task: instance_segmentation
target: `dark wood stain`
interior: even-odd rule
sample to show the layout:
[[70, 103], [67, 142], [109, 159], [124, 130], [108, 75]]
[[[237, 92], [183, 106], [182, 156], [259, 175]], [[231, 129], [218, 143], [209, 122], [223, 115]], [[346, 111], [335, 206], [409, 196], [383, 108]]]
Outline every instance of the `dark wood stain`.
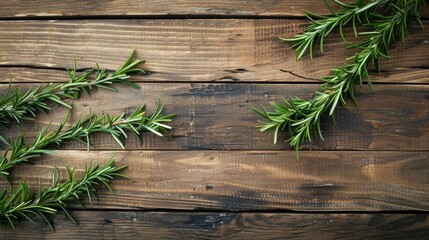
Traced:
[[[282, 239], [286, 236], [290, 239], [414, 239], [425, 239], [429, 232], [427, 228], [428, 222], [427, 214], [382, 214], [378, 213], [356, 214], [322, 214], [266, 213], [237, 213], [221, 212], [217, 213], [199, 212], [154, 212], [138, 211], [132, 212], [110, 211], [72, 211], [80, 226], [75, 226], [63, 215], [55, 217], [54, 221], [58, 227], [55, 232], [49, 230], [48, 226], [39, 219], [36, 221], [37, 226], [25, 221], [15, 232], [8, 228], [4, 229], [0, 239], [38, 239], [42, 238], [83, 239], [101, 239], [105, 238], [124, 239], [175, 239], [179, 238], [188, 239]], [[383, 219], [381, 224], [368, 225], [374, 217]], [[411, 219], [412, 224], [394, 224], [404, 218]], [[112, 222], [107, 225], [99, 224], [107, 221]]]

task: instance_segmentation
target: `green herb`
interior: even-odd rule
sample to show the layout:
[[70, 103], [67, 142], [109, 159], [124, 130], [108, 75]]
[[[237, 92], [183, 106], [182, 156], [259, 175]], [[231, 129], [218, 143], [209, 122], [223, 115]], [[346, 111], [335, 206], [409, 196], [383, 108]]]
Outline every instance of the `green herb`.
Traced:
[[47, 154], [52, 153], [52, 150], [48, 150], [49, 147], [58, 147], [67, 142], [74, 140], [80, 141], [86, 143], [89, 151], [89, 135], [95, 133], [106, 133], [111, 135], [122, 148], [124, 148], [123, 142], [127, 136], [126, 131], [139, 135], [141, 131], [148, 131], [162, 137], [165, 132], [168, 136], [170, 128], [166, 123], [171, 122], [175, 115], [164, 115], [163, 112], [164, 105], [159, 102], [152, 116], [147, 116], [145, 110], [145, 106], [139, 106], [128, 117], [124, 114], [113, 116], [105, 114], [99, 117], [94, 114], [90, 114], [90, 116], [84, 120], [78, 120], [73, 126], [68, 129], [63, 131], [67, 119], [54, 131], [50, 131], [49, 127], [43, 130], [39, 130], [33, 142], [30, 144], [24, 135], [8, 141], [3, 142], [10, 148], [4, 152], [0, 160], [0, 174], [9, 182], [9, 173], [12, 167], [18, 164], [31, 162], [33, 158], [38, 157], [42, 154]]
[[[76, 223], [66, 208], [69, 201], [76, 201], [82, 204], [81, 195], [86, 194], [92, 204], [92, 198], [97, 196], [95, 187], [102, 183], [113, 193], [109, 183], [114, 177], [126, 177], [118, 173], [127, 166], [115, 167], [112, 159], [102, 167], [86, 165], [83, 176], [80, 180], [76, 179], [73, 169], [66, 167], [68, 174], [68, 180], [63, 183], [59, 183], [58, 168], [52, 172], [52, 183], [50, 187], [44, 188], [37, 194], [29, 190], [25, 182], [20, 181], [19, 186], [14, 190], [10, 180], [10, 171], [16, 164], [31, 163], [33, 159], [45, 154], [49, 154], [53, 152], [50, 148], [59, 147], [63, 144], [75, 140], [80, 141], [86, 144], [89, 151], [89, 135], [95, 133], [106, 133], [111, 135], [120, 146], [124, 149], [124, 142], [127, 137], [127, 132], [131, 132], [138, 136], [143, 131], [151, 132], [159, 136], [168, 135], [171, 128], [168, 124], [176, 115], [163, 115], [164, 106], [159, 100], [153, 115], [147, 115], [144, 105], [138, 107], [130, 114], [113, 115], [105, 114], [98, 116], [92, 113], [88, 118], [81, 120], [81, 116], [71, 127], [66, 129], [66, 124], [69, 114], [56, 130], [50, 130], [50, 126], [39, 130], [35, 138], [31, 143], [25, 134], [9, 140], [0, 135], [0, 141], [6, 145], [6, 149], [0, 159], [0, 175], [4, 177], [11, 187], [10, 191], [3, 191], [0, 195], [0, 228], [9, 223], [14, 229], [21, 219], [26, 219], [34, 223], [31, 217], [36, 216], [43, 217], [53, 230], [50, 215], [57, 213], [57, 209], [62, 209], [72, 221]], [[31, 88], [24, 93], [18, 88], [11, 92], [11, 83], [6, 93], [0, 100], [0, 124], [7, 125], [13, 121], [19, 122], [23, 119], [33, 120], [36, 115], [37, 111], [49, 112], [48, 102], [53, 102], [71, 109], [71, 105], [65, 102], [64, 99], [76, 99], [82, 91], [89, 94], [94, 87], [117, 91], [111, 84], [120, 83], [139, 88], [139, 86], [129, 81], [129, 74], [136, 72], [144, 73], [144, 71], [136, 67], [142, 60], [132, 60], [135, 54], [134, 50], [125, 63], [112, 73], [108, 74], [105, 70], [99, 68], [85, 71], [78, 77], [75, 61], [73, 70], [69, 70], [70, 79], [68, 83], [50, 84], [42, 84], [36, 88]], [[95, 79], [89, 79], [95, 73]]]
[[115, 167], [113, 157], [103, 166], [98, 166], [86, 165], [81, 179], [77, 179], [72, 168], [66, 167], [68, 175], [68, 180], [59, 184], [59, 173], [58, 169], [52, 171], [52, 182], [50, 186], [41, 190], [37, 195], [32, 192], [25, 183], [21, 181], [17, 189], [8, 194], [4, 190], [0, 195], [0, 227], [2, 228], [9, 223], [14, 229], [21, 219], [26, 219], [35, 224], [32, 218], [34, 216], [42, 217], [49, 225], [52, 230], [54, 229], [50, 215], [56, 214], [58, 209], [63, 210], [70, 219], [76, 224], [76, 222], [66, 208], [69, 201], [76, 201], [82, 204], [82, 195], [87, 195], [91, 204], [94, 197], [98, 198], [96, 188], [101, 183], [114, 194], [109, 182], [115, 177], [126, 177], [118, 172], [127, 167], [125, 166]]
[[323, 0], [325, 4], [333, 13], [332, 15], [323, 16], [308, 12], [305, 12], [306, 17], [312, 22], [306, 28], [303, 34], [297, 34], [291, 39], [279, 38], [286, 42], [290, 42], [296, 50], [296, 59], [299, 60], [308, 50], [311, 59], [313, 59], [313, 53], [318, 44], [320, 46], [320, 50], [323, 54], [324, 39], [332, 30], [338, 27], [341, 36], [344, 40], [343, 26], [351, 22], [352, 23], [355, 36], [358, 36], [356, 24], [364, 22], [369, 23], [371, 16], [380, 4], [390, 1], [369, 1], [361, 0], [354, 3], [345, 4], [345, 3], [335, 0], [333, 1], [340, 7], [340, 11], [334, 12], [326, 0]]
[[[321, 91], [317, 91], [312, 99], [304, 100], [299, 98], [283, 99], [282, 103], [271, 102], [274, 111], [253, 109], [265, 119], [258, 128], [262, 132], [274, 132], [274, 143], [277, 143], [278, 131], [287, 131], [290, 137], [286, 141], [296, 149], [298, 159], [298, 146], [306, 141], [311, 142], [312, 134], [317, 133], [323, 141], [320, 123], [322, 118], [327, 115], [334, 118], [334, 112], [339, 102], [345, 106], [345, 99], [348, 95], [356, 105], [354, 87], [357, 83], [362, 84], [365, 79], [371, 85], [369, 75], [368, 66], [372, 64], [379, 69], [379, 58], [389, 58], [388, 49], [392, 46], [398, 34], [403, 40], [414, 20], [422, 25], [421, 17], [419, 13], [419, 6], [428, 1], [418, 0], [374, 1], [365, 1], [359, 0], [354, 4], [346, 4], [336, 0], [334, 1], [340, 8], [339, 12], [332, 15], [322, 16], [311, 14], [306, 15], [310, 18], [311, 23], [306, 32], [286, 41], [292, 42], [297, 54], [297, 59], [301, 58], [305, 52], [309, 51], [312, 57], [316, 41], [323, 51], [323, 38], [337, 26], [342, 34], [342, 26], [348, 22], [352, 22], [355, 34], [364, 38], [359, 44], [348, 43], [350, 47], [361, 50], [352, 57], [346, 59], [347, 63], [339, 67], [331, 69], [332, 75], [322, 77]], [[365, 32], [357, 32], [356, 21], [365, 22], [364, 26], [373, 30]], [[375, 11], [378, 6], [383, 6], [385, 15]]]
[[[59, 104], [71, 109], [71, 105], [65, 102], [64, 99], [77, 99], [82, 91], [89, 94], [94, 87], [104, 88], [113, 91], [118, 91], [111, 84], [118, 83], [125, 84], [135, 88], [139, 88], [138, 84], [133, 83], [129, 80], [130, 74], [138, 72], [145, 73], [144, 70], [136, 67], [145, 61], [139, 59], [132, 61], [136, 51], [133, 51], [125, 63], [112, 73], [107, 73], [105, 69], [100, 69], [98, 65], [96, 69], [91, 69], [84, 72], [80, 75], [77, 74], [76, 61], [74, 61], [74, 68], [69, 71], [70, 80], [66, 83], [62, 83], [52, 84], [54, 83], [42, 84], [35, 88], [31, 88], [24, 92], [19, 87], [11, 92], [11, 84], [6, 93], [0, 100], [0, 123], [6, 126], [12, 121], [20, 122], [23, 119], [33, 119], [36, 115], [37, 111], [48, 112], [50, 108], [47, 103], [52, 102]], [[95, 71], [95, 76], [93, 80], [91, 78]]]

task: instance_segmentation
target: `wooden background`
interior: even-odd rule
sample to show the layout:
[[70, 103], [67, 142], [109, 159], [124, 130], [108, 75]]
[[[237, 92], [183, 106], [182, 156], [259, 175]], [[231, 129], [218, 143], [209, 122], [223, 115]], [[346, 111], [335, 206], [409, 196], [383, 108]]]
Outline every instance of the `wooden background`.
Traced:
[[[301, 0], [279, 1], [219, 0], [215, 1], [163, 0], [136, 1], [128, 0], [102, 1], [42, 0], [38, 1], [2, 0], [0, 11], [0, 61], [1, 91], [5, 90], [9, 74], [13, 75], [14, 86], [28, 87], [43, 82], [65, 81], [74, 56], [80, 69], [94, 67], [95, 62], [108, 69], [115, 69], [135, 48], [147, 62], [143, 66], [151, 74], [132, 78], [143, 87], [138, 90], [119, 86], [120, 93], [113, 93], [102, 90], [73, 102], [75, 109], [70, 122], [89, 111], [118, 113], [128, 111], [145, 102], [151, 111], [158, 96], [166, 103], [166, 112], [178, 114], [173, 124], [173, 142], [145, 134], [142, 145], [133, 137], [126, 142], [126, 150], [121, 150], [108, 135], [96, 135], [91, 140], [94, 145], [89, 153], [79, 143], [71, 143], [55, 154], [38, 159], [33, 166], [21, 166], [13, 172], [13, 180], [24, 179], [35, 189], [49, 181], [52, 165], [64, 169], [65, 164], [82, 169], [85, 162], [104, 163], [115, 151], [118, 164], [125, 164], [130, 167], [123, 173], [130, 176], [130, 180], [118, 180], [112, 184], [118, 196], [111, 196], [105, 189], [100, 192], [101, 200], [85, 209], [73, 205], [72, 212], [80, 226], [75, 226], [62, 215], [54, 217], [56, 232], [52, 232], [39, 218], [37, 227], [26, 221], [15, 231], [8, 228], [0, 232], [0, 239], [78, 238], [83, 239], [225, 238], [256, 239], [289, 238], [304, 239], [409, 238], [424, 239], [429, 235], [429, 66], [429, 8], [423, 9], [426, 30], [415, 29], [405, 42], [395, 44], [391, 60], [382, 62], [382, 73], [373, 77], [376, 91], [372, 92], [367, 86], [357, 87], [358, 108], [351, 105], [337, 110], [338, 127], [334, 127], [329, 120], [322, 124], [326, 142], [318, 141], [302, 147], [300, 161], [296, 163], [294, 151], [284, 144], [274, 145], [255, 128], [258, 117], [250, 108], [284, 97], [310, 97], [318, 87], [318, 77], [327, 74], [329, 68], [343, 63], [344, 58], [352, 54], [336, 34], [327, 40], [324, 54], [311, 61], [306, 57], [297, 63], [289, 46], [278, 41], [277, 36], [290, 37], [303, 30], [306, 21], [303, 16], [304, 9], [322, 13], [327, 12], [320, 1]], [[37, 121], [42, 127], [52, 121], [58, 125], [67, 111], [58, 106], [48, 115], [41, 114]], [[32, 122], [23, 125], [29, 136], [34, 136], [37, 127]], [[13, 136], [17, 130], [13, 128], [2, 132]]]

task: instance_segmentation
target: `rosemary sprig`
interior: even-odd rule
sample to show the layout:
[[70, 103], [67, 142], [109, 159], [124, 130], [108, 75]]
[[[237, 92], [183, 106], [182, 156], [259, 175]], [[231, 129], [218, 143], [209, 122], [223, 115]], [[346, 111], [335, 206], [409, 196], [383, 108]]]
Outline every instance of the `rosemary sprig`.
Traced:
[[341, 36], [344, 40], [343, 28], [345, 25], [351, 22], [355, 36], [358, 35], [356, 24], [364, 22], [369, 23], [375, 10], [381, 5], [386, 4], [390, 0], [376, 0], [374, 1], [358, 0], [354, 3], [344, 3], [337, 0], [332, 1], [341, 8], [335, 13], [327, 1], [328, 0], [323, 0], [326, 6], [332, 11], [332, 15], [320, 15], [305, 11], [306, 16], [310, 21], [310, 23], [302, 34], [296, 34], [292, 39], [280, 38], [281, 40], [292, 44], [292, 48], [296, 49], [296, 59], [299, 60], [308, 50], [311, 59], [313, 59], [313, 53], [318, 44], [320, 46], [320, 50], [323, 54], [324, 41], [325, 37], [334, 29], [338, 27]]
[[[323, 117], [328, 115], [334, 118], [333, 114], [339, 102], [345, 105], [345, 98], [348, 94], [355, 104], [354, 85], [358, 83], [362, 84], [365, 79], [371, 84], [367, 66], [372, 63], [377, 69], [379, 66], [378, 62], [380, 57], [389, 58], [388, 50], [395, 40], [395, 36], [398, 32], [403, 40], [408, 31], [412, 20], [416, 20], [422, 25], [421, 18], [418, 11], [421, 4], [428, 1], [420, 0], [398, 0], [393, 3], [389, 3], [387, 10], [393, 14], [386, 16], [374, 12], [369, 7], [365, 11], [371, 11], [371, 21], [366, 25], [374, 30], [358, 34], [365, 37], [359, 44], [350, 45], [361, 50], [352, 57], [347, 59], [348, 62], [340, 67], [331, 69], [333, 75], [321, 77], [323, 83], [321, 87], [321, 91], [317, 91], [312, 99], [308, 100], [304, 100], [299, 98], [283, 99], [282, 103], [271, 102], [270, 104], [275, 110], [271, 112], [266, 111], [262, 106], [261, 110], [253, 109], [267, 121], [260, 121], [259, 131], [264, 132], [274, 132], [274, 143], [277, 143], [278, 131], [287, 131], [290, 136], [286, 141], [296, 149], [298, 159], [298, 148], [300, 144], [306, 141], [311, 142], [311, 136], [316, 131], [323, 141], [323, 138], [320, 127], [320, 122]], [[306, 49], [301, 47], [299, 51], [303, 51]], [[321, 28], [322, 36], [325, 30]]]
[[[19, 87], [12, 91], [10, 85], [5, 95], [0, 100], [0, 124], [7, 126], [11, 121], [19, 122], [24, 119], [33, 119], [36, 115], [36, 111], [46, 112], [51, 110], [47, 103], [52, 102], [66, 107], [71, 109], [71, 105], [64, 101], [66, 98], [77, 99], [82, 91], [88, 94], [96, 87], [107, 89], [113, 91], [118, 91], [112, 84], [119, 83], [131, 86], [135, 88], [139, 88], [139, 86], [129, 80], [130, 74], [138, 72], [145, 73], [145, 71], [136, 66], [144, 62], [142, 59], [132, 60], [136, 52], [133, 50], [126, 62], [112, 73], [107, 73], [105, 69], [100, 69], [97, 63], [97, 68], [88, 70], [79, 75], [77, 73], [76, 61], [74, 59], [74, 67], [69, 72], [70, 80], [66, 83], [59, 83], [55, 84], [51, 83], [46, 84], [42, 84], [35, 88], [31, 88], [24, 92]], [[91, 75], [95, 72], [95, 78], [91, 79]]]
[[73, 217], [66, 209], [68, 202], [79, 202], [82, 206], [82, 195], [85, 194], [87, 195], [91, 204], [94, 197], [98, 199], [97, 194], [96, 187], [101, 184], [105, 185], [113, 195], [114, 194], [109, 182], [115, 177], [127, 177], [117, 172], [127, 167], [125, 166], [115, 167], [115, 163], [112, 157], [104, 166], [99, 166], [85, 165], [85, 169], [81, 178], [77, 180], [73, 168], [67, 167], [68, 178], [64, 183], [59, 183], [59, 173], [58, 169], [52, 170], [52, 182], [50, 186], [41, 190], [37, 195], [29, 189], [27, 185], [21, 181], [17, 189], [11, 192], [3, 191], [0, 195], [0, 229], [9, 223], [13, 230], [18, 223], [24, 218], [35, 224], [32, 218], [34, 216], [42, 217], [48, 224], [53, 231], [54, 229], [50, 215], [57, 213], [57, 210], [63, 210], [65, 214], [69, 217], [71, 221], [77, 224]]
[[139, 136], [141, 131], [148, 131], [162, 137], [164, 132], [169, 135], [170, 126], [165, 124], [172, 121], [175, 116], [174, 114], [164, 115], [163, 112], [164, 105], [159, 102], [152, 116], [147, 116], [145, 110], [145, 106], [139, 106], [129, 116], [125, 116], [125, 113], [116, 116], [112, 116], [108, 114], [104, 114], [100, 116], [92, 114], [84, 120], [78, 120], [73, 126], [66, 130], [64, 130], [66, 120], [54, 131], [50, 131], [49, 127], [43, 130], [39, 130], [33, 142], [30, 144], [25, 136], [20, 136], [4, 143], [10, 147], [5, 151], [0, 159], [0, 175], [6, 179], [10, 184], [9, 173], [11, 168], [18, 164], [25, 163], [30, 163], [33, 158], [38, 157], [42, 154], [47, 154], [52, 153], [52, 150], [48, 150], [49, 147], [58, 147], [67, 142], [74, 140], [80, 141], [86, 144], [89, 151], [89, 135], [95, 133], [106, 133], [111, 135], [122, 148], [124, 148], [123, 142], [127, 136], [126, 130]]

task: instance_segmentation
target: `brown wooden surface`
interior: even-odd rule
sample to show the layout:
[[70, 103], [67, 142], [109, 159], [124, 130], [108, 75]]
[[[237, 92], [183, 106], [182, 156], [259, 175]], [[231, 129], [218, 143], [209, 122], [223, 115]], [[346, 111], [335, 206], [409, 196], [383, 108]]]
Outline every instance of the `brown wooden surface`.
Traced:
[[0, 17], [35, 17], [39, 16], [49, 17], [72, 16], [77, 17], [100, 16], [155, 16], [182, 15], [187, 16], [191, 15], [212, 16], [244, 16], [248, 17], [255, 16], [282, 16], [286, 17], [297, 16], [303, 16], [304, 9], [317, 12], [326, 13], [330, 11], [326, 8], [321, 6], [319, 2], [310, 0], [266, 1], [253, 1], [237, 0], [233, 1], [223, 0], [209, 0], [205, 1], [189, 0], [155, 0], [137, 1], [117, 0], [102, 4], [93, 1], [83, 0], [72, 1], [70, 0], [63, 1], [47, 0], [43, 0], [35, 2], [25, 2], [17, 0], [7, 1], [3, 0], [0, 12]]
[[[313, 211], [367, 211], [390, 210], [429, 210], [429, 164], [429, 154], [425, 152], [386, 152], [302, 151], [300, 162], [296, 162], [294, 152], [290, 151], [121, 151], [114, 154], [118, 165], [127, 165], [128, 169], [122, 172], [131, 179], [119, 179], [112, 184], [117, 196], [112, 196], [107, 190], [99, 193], [102, 200], [87, 208], [133, 209], [138, 208], [155, 209], [210, 210], [214, 209], [235, 211], [250, 210], [290, 210]], [[66, 165], [75, 166], [80, 173], [87, 161], [99, 164], [106, 162], [114, 153], [108, 151], [68, 151], [62, 150], [51, 156], [44, 157], [34, 165], [22, 166], [13, 172], [14, 180], [25, 179], [30, 186], [37, 189], [40, 184], [50, 184], [51, 170], [54, 166], [64, 169]], [[2, 182], [4, 188], [8, 186]]]
[[[104, 189], [100, 190], [101, 201], [83, 210], [80, 206], [72, 205], [80, 226], [76, 227], [62, 215], [55, 217], [56, 233], [51, 232], [39, 218], [36, 227], [25, 221], [15, 232], [8, 228], [0, 232], [0, 239], [56, 239], [73, 238], [96, 239], [114, 238], [251, 239], [293, 238], [300, 239], [389, 239], [393, 238], [424, 239], [428, 236], [429, 183], [429, 57], [427, 53], [429, 38], [429, 6], [422, 9], [426, 29], [413, 29], [404, 43], [397, 42], [391, 51], [391, 60], [382, 60], [380, 76], [372, 72], [376, 92], [365, 86], [357, 88], [358, 109], [350, 103], [337, 111], [337, 128], [328, 118], [322, 126], [326, 142], [318, 140], [302, 147], [300, 162], [295, 162], [295, 152], [282, 143], [275, 145], [255, 128], [259, 117], [250, 108], [284, 97], [309, 97], [318, 89], [319, 77], [329, 73], [328, 69], [342, 64], [355, 51], [346, 49], [336, 32], [326, 40], [325, 53], [310, 61], [307, 56], [297, 63], [291, 47], [278, 41], [278, 37], [290, 37], [303, 30], [307, 22], [303, 16], [303, 9], [321, 13], [328, 13], [321, 1], [165, 1], [52, 1], [0, 1], [0, 80], [0, 92], [5, 92], [10, 73], [13, 77], [13, 87], [27, 88], [41, 82], [67, 82], [67, 73], [64, 69], [71, 66], [75, 56], [80, 70], [92, 67], [97, 63], [110, 70], [121, 64], [134, 48], [147, 62], [143, 66], [150, 74], [132, 77], [141, 86], [140, 90], [119, 86], [119, 94], [100, 90], [73, 102], [74, 110], [69, 123], [90, 111], [116, 113], [129, 112], [139, 104], [147, 103], [150, 113], [159, 96], [166, 105], [166, 112], [178, 114], [173, 124], [173, 141], [145, 134], [141, 145], [134, 136], [127, 140], [126, 150], [121, 150], [111, 137], [99, 134], [91, 137], [92, 149], [88, 154], [82, 144], [70, 143], [56, 154], [38, 159], [34, 165], [21, 166], [12, 171], [14, 181], [25, 180], [35, 190], [48, 183], [53, 165], [64, 171], [64, 165], [75, 166], [80, 174], [85, 162], [104, 163], [116, 149], [118, 163], [130, 166], [123, 172], [132, 178], [112, 182], [118, 196], [112, 196]], [[54, 128], [65, 117], [66, 109], [54, 105], [50, 115], [40, 114], [36, 124], [44, 126], [51, 122]], [[21, 125], [30, 138], [35, 135], [36, 125], [26, 122]], [[18, 129], [14, 124], [10, 130], [0, 129], [3, 134], [16, 137]], [[0, 190], [7, 187], [2, 180]]]
[[[320, 76], [328, 74], [330, 68], [343, 64], [345, 58], [353, 55], [354, 51], [345, 51], [345, 44], [338, 40], [338, 36], [329, 38], [326, 42], [324, 54], [312, 61], [305, 57], [296, 63], [294, 52], [289, 45], [279, 42], [278, 37], [290, 37], [303, 30], [304, 20], [278, 19], [204, 19], [160, 20], [135, 19], [131, 20], [74, 20], [52, 21], [0, 21], [0, 30], [2, 37], [0, 44], [0, 77], [5, 80], [12, 74], [17, 81], [34, 81], [35, 74], [43, 73], [35, 78], [41, 81], [58, 81], [65, 78], [52, 68], [64, 69], [72, 67], [72, 58], [76, 57], [79, 68], [95, 67], [95, 61], [105, 68], [113, 69], [119, 66], [130, 53], [132, 49], [136, 49], [140, 57], [148, 61], [143, 67], [151, 72], [150, 76], [138, 77], [136, 81], [224, 82], [317, 82]], [[429, 83], [429, 70], [427, 50], [429, 38], [429, 28], [418, 30], [407, 38], [405, 43], [398, 42], [391, 51], [392, 57], [389, 61], [382, 61], [382, 71], [381, 76], [374, 75], [374, 82], [386, 82]]]
[[[174, 140], [172, 141], [152, 135], [144, 134], [141, 144], [137, 138], [130, 136], [126, 143], [126, 149], [230, 149], [241, 150], [264, 149], [290, 149], [281, 141], [276, 145], [272, 144], [271, 136], [264, 139], [264, 134], [260, 133], [256, 127], [260, 117], [250, 109], [264, 103], [266, 107], [270, 100], [279, 100], [283, 96], [289, 97], [298, 96], [304, 98], [310, 97], [317, 88], [317, 84], [245, 84], [231, 83], [227, 84], [179, 83], [142, 83], [140, 89], [118, 86], [119, 92], [115, 93], [103, 90], [73, 102], [74, 110], [69, 121], [71, 123], [77, 119], [80, 114], [88, 115], [91, 110], [96, 113], [106, 112], [112, 113], [130, 112], [140, 104], [147, 103], [149, 112], [153, 111], [155, 103], [159, 97], [166, 105], [166, 113], [174, 113], [178, 115], [172, 124], [174, 128], [172, 132]], [[337, 128], [328, 117], [322, 126], [326, 141], [315, 139], [311, 147], [314, 150], [426, 150], [429, 145], [429, 116], [428, 85], [397, 85], [385, 84], [375, 86], [376, 91], [372, 92], [368, 86], [358, 87], [357, 97], [359, 104], [359, 109], [349, 103], [347, 108], [341, 108], [336, 112]], [[40, 114], [37, 122], [42, 126], [49, 124], [57, 125], [63, 120], [68, 110], [57, 106], [49, 115]], [[97, 135], [92, 139], [93, 149], [120, 149], [115, 141], [109, 135]], [[26, 131], [28, 136], [34, 136], [38, 128], [32, 123], [27, 125]], [[80, 143], [70, 143], [66, 149], [87, 149]], [[18, 132], [15, 127], [9, 133]], [[286, 139], [283, 134], [280, 139]], [[4, 92], [7, 86], [3, 86]]]
[[[312, 0], [290, 0], [284, 1], [272, 0], [258, 1], [236, 0], [232, 1], [228, 0], [207, 0], [203, 1], [193, 0], [147, 0], [143, 1], [117, 0], [101, 3], [95, 1], [85, 0], [64, 0], [60, 1], [50, 0], [26, 1], [13, 0], [1, 0], [0, 16], [4, 18], [20, 18], [49, 17], [53, 18], [57, 17], [100, 17], [113, 16], [128, 17], [132, 16], [149, 17], [153, 16], [176, 17], [184, 16], [185, 17], [193, 16], [206, 17], [303, 17], [305, 10], [321, 14], [326, 14], [330, 13], [328, 9], [321, 2]], [[424, 6], [422, 16], [427, 16], [429, 8]], [[345, 0], [344, 2], [355, 2], [351, 0]], [[336, 4], [331, 4], [334, 8]]]
[[425, 239], [429, 233], [428, 226], [429, 222], [427, 214], [384, 214], [380, 213], [366, 214], [305, 214], [283, 213], [242, 213], [220, 212], [208, 213], [156, 212], [86, 211], [71, 211], [80, 225], [76, 226], [64, 217], [56, 217], [55, 222], [59, 224], [55, 232], [50, 231], [47, 225], [38, 220], [39, 227], [27, 222], [15, 231], [7, 230], [0, 239], [14, 239], [18, 238], [33, 239], [165, 239], [252, 239], [282, 239], [286, 237], [290, 239]]
[[[300, 76], [293, 72], [283, 72], [282, 69], [273, 70], [271, 74], [279, 76], [273, 78], [265, 73], [257, 72], [247, 73], [240, 68], [229, 70], [220, 71], [212, 74], [217, 79], [203, 78], [205, 77], [188, 79], [173, 70], [169, 73], [164, 73], [154, 72], [152, 67], [147, 75], [132, 76], [133, 82], [154, 82], [158, 83], [167, 82], [187, 82], [228, 83], [232, 82], [255, 83], [267, 83], [271, 82], [282, 83], [321, 83], [314, 72], [307, 76]], [[52, 82], [64, 82], [68, 80], [68, 72], [64, 69], [73, 67], [70, 61], [64, 64], [65, 68], [55, 69], [35, 66], [21, 67], [12, 67], [8, 64], [0, 65], [0, 81], [7, 82], [12, 77], [13, 83], [29, 83]], [[429, 84], [429, 71], [427, 65], [416, 62], [410, 61], [410, 63], [415, 63], [416, 66], [402, 67], [400, 63], [395, 64], [389, 69], [385, 69], [379, 74], [372, 71], [371, 79], [373, 83], [394, 83], [417, 84]], [[406, 52], [396, 55], [399, 57], [406, 57]], [[319, 64], [317, 59], [310, 64]], [[118, 60], [115, 66], [118, 66], [122, 63]], [[325, 72], [325, 69], [318, 69], [322, 72]], [[149, 68], [144, 65], [142, 67], [146, 69]], [[94, 67], [90, 65], [86, 67]], [[120, 59], [125, 60], [125, 57]], [[146, 65], [150, 65], [148, 62]]]

